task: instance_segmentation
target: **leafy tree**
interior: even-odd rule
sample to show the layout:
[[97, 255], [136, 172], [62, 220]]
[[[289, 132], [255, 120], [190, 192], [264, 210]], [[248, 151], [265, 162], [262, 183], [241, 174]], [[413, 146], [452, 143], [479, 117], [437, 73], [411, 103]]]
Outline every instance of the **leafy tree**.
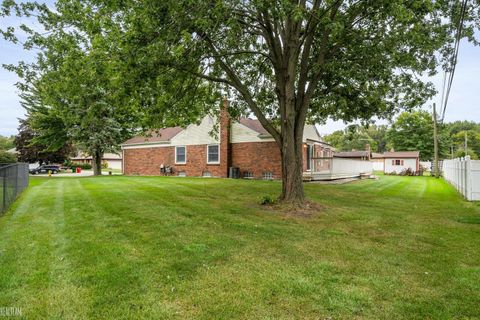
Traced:
[[[49, 152], [55, 151], [63, 154], [65, 145], [75, 144], [92, 156], [94, 175], [101, 175], [101, 160], [104, 153], [117, 150], [121, 142], [131, 135], [131, 131], [136, 127], [135, 114], [129, 107], [127, 94], [118, 85], [118, 73], [117, 66], [120, 59], [114, 40], [101, 23], [106, 21], [91, 15], [102, 16], [100, 12], [92, 12], [79, 1], [58, 1], [56, 5], [57, 11], [50, 10], [47, 6], [35, 3], [21, 4], [7, 3], [7, 8], [13, 8], [17, 13], [29, 15], [35, 11], [39, 21], [48, 32], [43, 33], [24, 27], [29, 36], [26, 46], [37, 46], [40, 50], [35, 63], [31, 65], [21, 63], [17, 66], [6, 66], [11, 70], [16, 72], [25, 81], [19, 85], [23, 105], [27, 110], [29, 117], [29, 124], [35, 133], [31, 146], [42, 148]], [[18, 40], [12, 36], [13, 41]]]
[[20, 120], [19, 132], [15, 139], [15, 143], [18, 154], [18, 160], [22, 162], [31, 163], [47, 164], [50, 163], [63, 163], [73, 152], [73, 146], [66, 140], [63, 141], [63, 146], [59, 148], [53, 148], [55, 151], [49, 150], [49, 146], [41, 144], [42, 140], [38, 140], [39, 134], [33, 130], [29, 124], [28, 120]]
[[7, 137], [5, 136], [0, 135], [0, 150], [5, 150], [5, 151], [13, 148], [14, 146], [14, 136]]
[[372, 151], [375, 152], [379, 153], [383, 153], [388, 150], [389, 142], [388, 144], [387, 135], [388, 126], [386, 125], [370, 125], [364, 129], [367, 135], [372, 139], [373, 139], [374, 143], [372, 143]]
[[[211, 102], [220, 92], [229, 94], [237, 103], [232, 105], [231, 112], [252, 112], [277, 142], [282, 155], [283, 187], [281, 198], [285, 201], [300, 204], [305, 200], [302, 182], [302, 136], [305, 123], [323, 121], [329, 117], [346, 120], [362, 119], [369, 120], [372, 116], [389, 117], [402, 108], [411, 108], [422, 104], [433, 92], [432, 86], [423, 83], [417, 75], [434, 72], [439, 63], [448, 66], [453, 41], [453, 32], [460, 15], [460, 3], [443, 0], [436, 1], [424, 0], [409, 1], [395, 0], [336, 0], [318, 1], [272, 0], [242, 1], [234, 0], [192, 1], [188, 0], [166, 1], [100, 1], [58, 0], [55, 14], [43, 7], [39, 20], [43, 22], [67, 16], [70, 23], [53, 25], [49, 30], [82, 38], [85, 34], [74, 30], [79, 28], [86, 33], [99, 29], [102, 36], [110, 32], [122, 41], [120, 45], [126, 68], [119, 79], [125, 88], [132, 88], [130, 97], [142, 110], [151, 109], [157, 123], [189, 122], [212, 109]], [[468, 10], [463, 35], [472, 40], [478, 17], [478, 10]], [[90, 50], [91, 41], [82, 44]], [[11, 6], [13, 1], [6, 1]]]
[[465, 138], [467, 138], [467, 145], [468, 149], [467, 154], [471, 155], [471, 157], [476, 159], [480, 153], [480, 132], [473, 130], [469, 130], [467, 131], [461, 131], [457, 133], [452, 136], [452, 142], [457, 155], [462, 157], [465, 156]]
[[324, 140], [333, 146], [339, 151], [364, 150], [366, 149], [366, 145], [369, 144], [371, 149], [375, 150], [377, 148], [376, 143], [367, 133], [363, 127], [356, 125], [352, 125], [343, 130], [336, 131], [329, 135], [325, 136]]
[[457, 134], [462, 131], [472, 131], [479, 132], [480, 134], [480, 123], [476, 123], [472, 121], [454, 121], [456, 122], [447, 123], [446, 125], [446, 129], [452, 136]]
[[387, 150], [387, 143], [386, 134], [388, 127], [385, 125], [371, 125], [367, 126], [351, 125], [345, 129], [336, 131], [331, 134], [324, 137], [324, 140], [333, 146], [339, 151], [365, 150], [367, 144], [369, 144], [372, 151], [375, 152], [382, 153]]
[[[238, 104], [234, 108], [252, 112], [277, 142], [282, 154], [283, 183], [282, 200], [300, 203], [304, 200], [302, 181], [302, 135], [305, 122], [322, 122], [328, 117], [346, 120], [362, 119], [369, 120], [372, 116], [389, 117], [401, 108], [409, 108], [420, 105], [433, 93], [432, 87], [420, 81], [414, 74], [433, 71], [440, 62], [435, 54], [439, 50], [446, 55], [451, 52], [450, 18], [458, 22], [459, 5], [444, 1], [417, 1], [413, 3], [401, 1], [272, 1], [195, 1], [181, 0], [156, 2], [143, 5], [121, 1], [117, 9], [122, 12], [124, 27], [128, 30], [125, 45], [126, 51], [136, 53], [132, 58], [133, 71], [147, 77], [138, 77], [137, 85], [149, 88], [152, 82], [166, 83], [174, 77], [186, 85], [209, 83], [213, 88], [226, 90]], [[193, 90], [185, 90], [190, 100], [205, 99]], [[467, 25], [465, 34], [471, 35], [472, 25]], [[165, 101], [167, 105], [177, 107], [176, 103]], [[163, 85], [164, 90], [172, 89], [167, 85]], [[470, 16], [465, 20], [472, 21]]]
[[470, 156], [471, 159], [476, 160], [478, 159], [478, 155], [471, 149], [469, 147], [465, 153], [465, 149], [459, 149], [454, 153], [454, 157], [457, 158], [461, 157]]
[[[431, 114], [425, 111], [416, 111], [414, 112], [404, 112], [400, 114], [387, 133], [387, 138], [388, 140], [396, 151], [420, 151], [420, 156], [422, 160], [429, 160], [433, 159], [434, 148], [433, 131], [433, 120]], [[440, 155], [447, 157], [449, 153], [449, 140], [445, 130], [441, 130], [440, 126], [439, 143], [439, 151]]]
[[4, 150], [0, 150], [0, 164], [14, 163], [17, 162], [17, 158], [15, 154], [10, 153]]

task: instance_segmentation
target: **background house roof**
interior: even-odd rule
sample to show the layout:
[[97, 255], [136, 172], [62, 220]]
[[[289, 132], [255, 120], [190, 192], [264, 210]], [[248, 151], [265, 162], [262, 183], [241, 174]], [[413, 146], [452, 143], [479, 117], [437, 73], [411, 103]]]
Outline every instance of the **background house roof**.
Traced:
[[398, 152], [385, 152], [384, 154], [384, 158], [419, 158], [420, 154], [420, 152], [418, 151], [402, 151]]
[[148, 131], [146, 134], [136, 136], [124, 142], [123, 145], [136, 144], [149, 143], [162, 142], [166, 142], [170, 140], [184, 129], [180, 127], [170, 127], [168, 128]]
[[[105, 153], [102, 158], [102, 159], [107, 160], [121, 160], [122, 158], [121, 154], [111, 153]], [[72, 160], [91, 160], [92, 158], [92, 156], [90, 156], [84, 153], [81, 152], [79, 153], [73, 157], [69, 158]]]
[[347, 152], [338, 152], [334, 153], [333, 157], [346, 158], [355, 158], [370, 157], [370, 152], [368, 151], [349, 151]]

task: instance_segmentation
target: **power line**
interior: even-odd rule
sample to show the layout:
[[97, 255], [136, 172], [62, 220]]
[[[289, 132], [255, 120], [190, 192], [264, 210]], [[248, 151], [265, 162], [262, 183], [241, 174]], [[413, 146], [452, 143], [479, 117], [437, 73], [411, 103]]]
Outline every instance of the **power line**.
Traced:
[[[448, 103], [449, 96], [451, 89], [455, 72], [456, 66], [458, 59], [458, 55], [462, 29], [463, 29], [463, 25], [466, 9], [467, 4], [467, 0], [463, 0], [462, 4], [460, 17], [456, 35], [455, 39], [454, 52], [452, 59], [452, 69], [449, 74], [448, 84], [447, 86], [447, 90], [442, 92], [442, 100], [443, 108], [441, 120], [440, 122], [443, 123], [445, 116]], [[445, 90], [445, 81], [442, 89]], [[447, 73], [445, 72], [445, 78]]]

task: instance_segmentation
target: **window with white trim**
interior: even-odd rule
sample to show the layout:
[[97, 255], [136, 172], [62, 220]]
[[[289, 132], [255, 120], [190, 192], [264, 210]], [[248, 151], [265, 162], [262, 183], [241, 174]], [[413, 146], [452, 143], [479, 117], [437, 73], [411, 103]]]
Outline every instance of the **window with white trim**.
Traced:
[[178, 164], [185, 164], [187, 155], [186, 152], [186, 147], [184, 146], [176, 146], [175, 149], [175, 163]]
[[207, 163], [210, 164], [218, 164], [220, 161], [219, 149], [219, 145], [218, 144], [216, 145], [207, 145]]

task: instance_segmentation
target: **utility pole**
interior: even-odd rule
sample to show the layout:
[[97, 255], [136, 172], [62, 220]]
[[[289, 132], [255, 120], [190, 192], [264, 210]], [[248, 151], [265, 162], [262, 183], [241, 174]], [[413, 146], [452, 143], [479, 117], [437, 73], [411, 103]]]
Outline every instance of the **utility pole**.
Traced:
[[466, 157], [468, 153], [468, 135], [466, 129], [465, 131], [465, 140], [464, 144], [465, 156]]
[[434, 134], [434, 176], [439, 179], [439, 170], [438, 151], [438, 133], [437, 120], [436, 105], [437, 104], [433, 103], [433, 114]]

